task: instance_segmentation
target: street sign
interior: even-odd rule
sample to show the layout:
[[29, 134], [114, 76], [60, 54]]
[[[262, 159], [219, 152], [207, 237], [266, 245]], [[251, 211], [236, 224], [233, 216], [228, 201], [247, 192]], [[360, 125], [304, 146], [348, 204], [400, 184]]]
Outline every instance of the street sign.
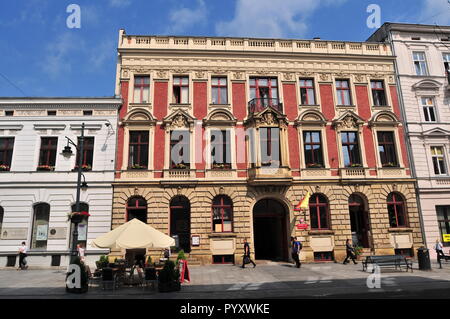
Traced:
[[297, 224], [296, 226], [298, 230], [304, 230], [308, 228], [308, 224]]
[[450, 242], [450, 234], [444, 234], [443, 237], [443, 241], [446, 242]]

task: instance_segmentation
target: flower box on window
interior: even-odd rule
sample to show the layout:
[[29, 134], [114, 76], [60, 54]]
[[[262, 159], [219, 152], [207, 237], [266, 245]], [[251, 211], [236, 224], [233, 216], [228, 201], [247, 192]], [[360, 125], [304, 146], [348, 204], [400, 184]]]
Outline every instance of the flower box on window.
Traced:
[[142, 165], [136, 164], [134, 164], [129, 168], [134, 169], [146, 169], [146, 167]]
[[73, 212], [68, 214], [68, 220], [73, 222], [74, 223], [80, 223], [84, 218], [88, 218], [90, 215], [88, 212], [84, 211], [80, 212]]
[[271, 160], [269, 161], [263, 162], [262, 161], [261, 166], [278, 166], [280, 165], [280, 161], [276, 160]]
[[305, 166], [308, 168], [323, 168], [323, 165], [318, 163], [310, 163]]
[[354, 163], [356, 164], [352, 164], [347, 167], [354, 168], [358, 168], [363, 167], [362, 164], [358, 164]]
[[[81, 167], [83, 172], [84, 171], [91, 171], [92, 169], [91, 165], [87, 164], [84, 164]], [[74, 169], [73, 170], [73, 171], [77, 171], [78, 169], [78, 165], [76, 165]]]
[[391, 167], [396, 168], [394, 167], [398, 167], [398, 164], [392, 163], [393, 162], [389, 162], [381, 165], [384, 167], [388, 167], [387, 168]]
[[212, 166], [213, 169], [229, 169], [231, 168], [231, 164], [227, 163], [213, 163]]
[[171, 167], [174, 169], [189, 169], [189, 164], [181, 163], [179, 163], [174, 165]]
[[55, 167], [54, 166], [46, 165], [39, 165], [37, 168], [38, 171], [54, 171]]
[[6, 165], [2, 165], [4, 164], [0, 165], [0, 171], [9, 171], [10, 170], [10, 166]]

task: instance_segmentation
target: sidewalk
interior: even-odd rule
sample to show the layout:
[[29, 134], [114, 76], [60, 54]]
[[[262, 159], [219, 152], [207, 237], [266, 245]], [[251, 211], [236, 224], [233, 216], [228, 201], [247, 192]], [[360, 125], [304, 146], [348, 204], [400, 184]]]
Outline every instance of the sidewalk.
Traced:
[[88, 293], [80, 295], [69, 294], [65, 293], [65, 271], [57, 270], [29, 270], [25, 271], [7, 270], [0, 271], [0, 298], [141, 298], [164, 299], [179, 298], [183, 299], [236, 298], [287, 298], [294, 297], [303, 298], [344, 297], [348, 295], [356, 295], [352, 298], [365, 298], [369, 297], [382, 298], [394, 293], [397, 297], [412, 295], [426, 297], [433, 297], [428, 291], [435, 291], [434, 295], [441, 298], [450, 298], [449, 293], [439, 293], [443, 289], [450, 289], [450, 263], [443, 263], [443, 269], [439, 269], [437, 264], [433, 262], [431, 271], [419, 271], [415, 263], [414, 272], [382, 270], [380, 278], [381, 288], [368, 288], [367, 281], [371, 273], [363, 272], [361, 264], [355, 265], [351, 264], [343, 265], [339, 263], [305, 264], [299, 269], [288, 263], [269, 263], [260, 264], [255, 268], [251, 267], [243, 269], [238, 266], [226, 265], [190, 266], [191, 282], [183, 284], [180, 292], [172, 293], [161, 293], [148, 291], [138, 287], [124, 288], [114, 291], [105, 291], [96, 287], [90, 289]]

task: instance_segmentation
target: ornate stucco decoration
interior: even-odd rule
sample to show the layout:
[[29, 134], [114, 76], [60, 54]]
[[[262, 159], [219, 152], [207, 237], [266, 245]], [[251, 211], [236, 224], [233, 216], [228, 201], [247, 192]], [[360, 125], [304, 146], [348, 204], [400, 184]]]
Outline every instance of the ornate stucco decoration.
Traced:
[[347, 130], [358, 129], [364, 124], [364, 120], [352, 111], [346, 111], [341, 115], [337, 118], [332, 121], [332, 125], [338, 130]]
[[195, 71], [195, 78], [198, 79], [206, 79], [207, 77], [207, 72], [202, 70], [197, 70], [199, 71]]
[[367, 82], [366, 77], [365, 75], [361, 74], [356, 74], [355, 77], [355, 81], [359, 83], [363, 83]]
[[294, 73], [290, 72], [287, 72], [283, 73], [283, 79], [286, 81], [293, 81], [295, 80]]
[[192, 131], [194, 126], [195, 118], [194, 118], [184, 111], [180, 109], [178, 109], [171, 114], [167, 116], [167, 117], [163, 119], [163, 125], [166, 130], [167, 131], [179, 129], [188, 129]]
[[412, 86], [412, 90], [415, 91], [417, 96], [428, 95], [438, 95], [439, 93], [440, 87], [443, 85], [437, 81], [430, 79], [426, 79], [418, 82], [413, 85]]
[[244, 73], [241, 71], [236, 71], [234, 72], [233, 73], [233, 79], [236, 80], [244, 80]]
[[270, 107], [269, 107], [264, 110], [258, 113], [254, 113], [250, 115], [248, 119], [243, 122], [248, 127], [256, 127], [254, 128], [263, 127], [268, 127], [266, 126], [272, 127], [287, 128], [288, 122], [285, 115], [282, 114], [276, 110]]
[[166, 70], [159, 70], [157, 71], [156, 72], [156, 78], [159, 79], [168, 79], [169, 75], [168, 77], [168, 71]]
[[122, 70], [122, 79], [129, 79], [130, 77], [130, 70], [126, 68], [125, 68], [123, 69]]
[[331, 75], [327, 73], [320, 73], [319, 78], [320, 81], [323, 82], [331, 82]]

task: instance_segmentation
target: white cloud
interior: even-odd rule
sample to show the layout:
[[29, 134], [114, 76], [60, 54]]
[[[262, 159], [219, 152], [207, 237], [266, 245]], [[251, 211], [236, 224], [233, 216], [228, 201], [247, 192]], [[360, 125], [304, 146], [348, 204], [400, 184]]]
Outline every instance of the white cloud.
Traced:
[[216, 34], [223, 36], [274, 37], [286, 37], [287, 34], [293, 34], [297, 37], [303, 36], [306, 32], [308, 27], [307, 20], [315, 11], [321, 7], [329, 5], [340, 5], [347, 0], [246, 0], [237, 0], [234, 18], [230, 21], [224, 22], [218, 22], [216, 25]]
[[169, 13], [169, 25], [165, 32], [171, 34], [176, 34], [184, 31], [188, 28], [193, 26], [197, 24], [203, 24], [206, 22], [207, 14], [207, 9], [204, 0], [197, 0], [197, 6], [194, 8], [186, 8], [182, 7], [174, 10]]
[[448, 0], [424, 0], [424, 4], [422, 9], [421, 14], [418, 19], [419, 23], [430, 24], [446, 25], [450, 24], [450, 4]]
[[109, 2], [110, 6], [115, 7], [125, 7], [131, 4], [131, 0], [109, 0]]

